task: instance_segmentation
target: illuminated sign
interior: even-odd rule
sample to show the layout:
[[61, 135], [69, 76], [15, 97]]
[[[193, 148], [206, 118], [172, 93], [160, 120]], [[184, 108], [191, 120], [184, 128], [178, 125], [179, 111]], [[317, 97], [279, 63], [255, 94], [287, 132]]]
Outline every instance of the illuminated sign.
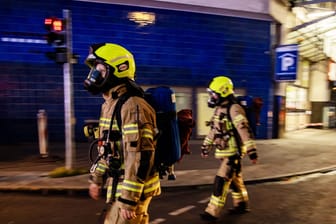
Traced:
[[278, 81], [295, 81], [297, 76], [297, 71], [298, 51], [298, 47], [297, 43], [292, 45], [283, 45], [276, 48], [275, 53], [276, 58], [275, 67], [275, 80]]

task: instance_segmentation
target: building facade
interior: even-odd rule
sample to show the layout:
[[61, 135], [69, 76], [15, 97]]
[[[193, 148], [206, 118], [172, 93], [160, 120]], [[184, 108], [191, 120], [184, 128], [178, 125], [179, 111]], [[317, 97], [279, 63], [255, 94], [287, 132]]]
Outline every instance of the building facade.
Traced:
[[200, 1], [141, 1], [141, 5], [135, 1], [74, 1], [66, 0], [41, 2], [37, 0], [28, 1], [18, 0], [4, 0], [0, 16], [0, 48], [1, 106], [1, 142], [24, 141], [37, 141], [37, 114], [40, 109], [46, 110], [48, 118], [48, 135], [50, 141], [64, 141], [64, 100], [63, 66], [46, 58], [46, 52], [54, 50], [46, 42], [44, 36], [46, 32], [43, 19], [53, 16], [61, 18], [63, 9], [71, 11], [73, 52], [79, 55], [78, 63], [73, 65], [73, 91], [75, 136], [78, 141], [85, 140], [82, 129], [85, 120], [98, 119], [102, 100], [100, 96], [92, 96], [83, 89], [83, 82], [89, 70], [84, 63], [90, 43], [113, 42], [123, 45], [134, 54], [137, 66], [137, 82], [144, 88], [166, 84], [176, 90], [177, 110], [188, 108], [193, 110], [196, 123], [193, 138], [202, 137], [207, 131], [205, 123], [210, 117], [211, 110], [207, 107], [207, 86], [212, 77], [219, 75], [229, 76], [234, 82], [237, 94], [259, 97], [264, 101], [260, 116], [260, 125], [257, 129], [257, 138], [267, 138], [278, 137], [274, 132], [281, 120], [274, 120], [274, 116], [281, 117], [274, 91], [281, 88], [274, 81], [273, 61], [272, 54], [275, 41], [277, 21], [271, 15], [269, 2], [261, 0], [254, 4], [244, 0], [244, 7], [234, 1], [214, 1], [219, 7], [210, 3], [206, 5]]

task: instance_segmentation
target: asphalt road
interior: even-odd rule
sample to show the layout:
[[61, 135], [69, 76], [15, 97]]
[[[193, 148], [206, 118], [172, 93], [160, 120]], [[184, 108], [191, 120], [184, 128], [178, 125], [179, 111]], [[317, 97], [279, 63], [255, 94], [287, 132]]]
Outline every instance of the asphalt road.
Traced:
[[[319, 174], [296, 178], [292, 178], [286, 181], [265, 184], [247, 185], [251, 203], [252, 212], [244, 215], [237, 216], [224, 213], [222, 217], [215, 223], [228, 223], [233, 224], [237, 223], [252, 224], [301, 224], [299, 223], [312, 224], [319, 223], [323, 224], [336, 223], [336, 207], [335, 203], [336, 197], [335, 191], [336, 173]], [[24, 194], [14, 193], [0, 193], [0, 223], [7, 224], [24, 224], [28, 223], [37, 224], [62, 224], [73, 223], [90, 224], [95, 223], [104, 204], [103, 199], [99, 201], [95, 201], [91, 199], [86, 195], [76, 195], [72, 196], [58, 195]], [[211, 187], [200, 188], [168, 189], [160, 196], [154, 199], [150, 207], [151, 224], [155, 224], [188, 223], [195, 224], [206, 223], [199, 219], [199, 215], [205, 207], [211, 193]], [[229, 197], [225, 208], [231, 207], [231, 200]]]

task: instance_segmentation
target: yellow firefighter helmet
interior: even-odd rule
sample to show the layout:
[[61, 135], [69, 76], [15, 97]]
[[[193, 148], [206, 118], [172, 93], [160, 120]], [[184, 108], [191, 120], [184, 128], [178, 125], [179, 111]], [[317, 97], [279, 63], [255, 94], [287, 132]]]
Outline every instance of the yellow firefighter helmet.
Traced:
[[[127, 79], [134, 80], [136, 67], [134, 58], [132, 54], [126, 49], [118, 44], [108, 43], [103, 43], [90, 46], [90, 51], [85, 63], [92, 69], [84, 82], [84, 87], [89, 91], [94, 94], [101, 92], [105, 92], [115, 85], [120, 84], [120, 79]], [[106, 74], [102, 74], [102, 72], [97, 70], [96, 67], [97, 64], [103, 64], [106, 68]]]
[[234, 87], [232, 82], [231, 79], [225, 76], [216, 76], [218, 77], [214, 77], [210, 83], [208, 88], [207, 89], [208, 94], [209, 92], [208, 106], [212, 108], [222, 103], [225, 99], [226, 98], [231, 95], [234, 94]]

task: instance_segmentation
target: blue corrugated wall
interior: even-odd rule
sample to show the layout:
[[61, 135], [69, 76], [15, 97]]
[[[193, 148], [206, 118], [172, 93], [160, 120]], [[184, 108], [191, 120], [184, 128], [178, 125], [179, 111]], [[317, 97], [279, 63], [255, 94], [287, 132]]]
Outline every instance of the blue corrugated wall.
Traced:
[[[99, 42], [112, 42], [120, 44], [127, 48], [134, 54], [137, 65], [137, 82], [143, 85], [158, 85], [165, 84], [174, 86], [197, 87], [206, 87], [209, 81], [214, 75], [223, 74], [231, 77], [237, 88], [246, 88], [248, 95], [259, 96], [265, 100], [261, 119], [262, 125], [259, 129], [258, 138], [267, 138], [267, 111], [269, 106], [270, 92], [272, 80], [271, 67], [271, 59], [269, 55], [270, 35], [270, 21], [266, 21], [177, 11], [75, 1], [47, 1], [3, 0], [0, 10], [0, 73], [1, 81], [0, 86], [1, 120], [1, 142], [16, 141], [36, 141], [37, 135], [36, 114], [39, 109], [46, 109], [48, 113], [49, 129], [49, 137], [50, 141], [64, 140], [64, 117], [63, 74], [62, 66], [49, 61], [45, 56], [45, 52], [52, 51], [51, 47], [41, 41], [45, 33], [44, 26], [44, 18], [51, 16], [62, 17], [62, 9], [69, 9], [72, 14], [73, 36], [73, 52], [80, 55], [79, 64], [74, 65], [74, 100], [76, 123], [76, 139], [83, 139], [82, 128], [83, 120], [98, 117], [100, 108], [101, 98], [92, 96], [83, 90], [82, 83], [88, 72], [87, 68], [83, 63], [88, 51], [89, 44]], [[134, 11], [148, 12], [154, 14], [156, 19], [154, 24], [142, 27], [128, 19], [128, 14]]]

